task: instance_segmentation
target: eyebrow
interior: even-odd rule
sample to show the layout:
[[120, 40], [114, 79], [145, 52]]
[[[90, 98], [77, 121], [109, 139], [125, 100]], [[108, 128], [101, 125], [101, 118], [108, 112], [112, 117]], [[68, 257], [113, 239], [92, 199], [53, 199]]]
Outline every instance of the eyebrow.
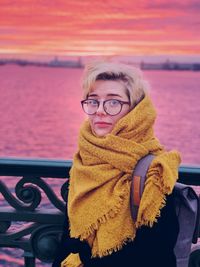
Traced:
[[[105, 96], [109, 96], [116, 97], [116, 96], [122, 98], [122, 96], [117, 94], [108, 94]], [[98, 95], [93, 93], [91, 94], [89, 94], [88, 97], [98, 97]]]

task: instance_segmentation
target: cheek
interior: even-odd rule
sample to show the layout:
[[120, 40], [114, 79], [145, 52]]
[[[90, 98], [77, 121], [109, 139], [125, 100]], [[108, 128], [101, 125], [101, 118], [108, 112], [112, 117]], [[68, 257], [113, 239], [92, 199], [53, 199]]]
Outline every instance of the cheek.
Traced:
[[93, 122], [94, 118], [92, 116], [88, 116], [88, 119], [91, 127], [93, 128]]
[[123, 117], [129, 112], [129, 110], [125, 110], [123, 111], [119, 114], [113, 117], [113, 124], [115, 124]]
[[123, 114], [122, 117], [125, 116], [132, 110], [130, 106], [126, 106], [126, 107], [122, 113]]
[[116, 117], [115, 115], [112, 119], [112, 122], [113, 128], [114, 126], [118, 121], [121, 117], [118, 115]]

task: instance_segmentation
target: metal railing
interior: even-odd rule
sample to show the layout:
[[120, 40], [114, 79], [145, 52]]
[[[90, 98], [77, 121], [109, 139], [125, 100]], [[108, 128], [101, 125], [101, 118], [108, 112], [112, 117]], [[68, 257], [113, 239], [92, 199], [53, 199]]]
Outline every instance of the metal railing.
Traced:
[[[69, 172], [72, 162], [71, 160], [30, 159], [16, 158], [0, 158], [0, 177], [1, 175], [0, 185], [0, 247], [19, 248], [23, 250], [24, 266], [29, 267], [35, 267], [36, 258], [44, 262], [52, 262], [55, 256], [56, 250], [63, 227], [67, 193]], [[179, 181], [187, 184], [200, 186], [200, 166], [186, 166], [181, 165], [179, 172]], [[10, 177], [15, 181], [14, 186], [11, 186], [7, 179]], [[197, 259], [200, 258], [200, 252], [195, 251], [193, 254]], [[12, 229], [11, 224], [18, 222], [18, 227]], [[55, 194], [55, 186], [59, 190]]]
[[[42, 261], [49, 262], [53, 260], [59, 240], [59, 235], [62, 231], [68, 182], [68, 176], [72, 161], [56, 160], [34, 159], [6, 158], [0, 158], [0, 176], [2, 176], [0, 182], [0, 188], [1, 204], [3, 200], [6, 205], [0, 205], [0, 247], [21, 248], [24, 252], [24, 266], [31, 267], [35, 266], [35, 259], [37, 258]], [[55, 185], [60, 181], [60, 187], [57, 194], [53, 191], [56, 190], [48, 182], [52, 177]], [[14, 177], [15, 183], [13, 187], [7, 182], [9, 176]], [[17, 222], [18, 226], [12, 231], [10, 225]]]

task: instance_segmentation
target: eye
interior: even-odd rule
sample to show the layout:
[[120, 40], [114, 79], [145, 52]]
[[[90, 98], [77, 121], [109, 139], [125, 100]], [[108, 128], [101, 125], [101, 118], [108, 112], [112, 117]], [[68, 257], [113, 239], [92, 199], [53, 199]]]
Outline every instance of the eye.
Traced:
[[119, 101], [115, 99], [112, 99], [108, 101], [109, 105], [109, 106], [114, 107], [118, 106], [119, 105]]
[[89, 99], [86, 101], [87, 105], [92, 106], [98, 106], [98, 104], [97, 100], [91, 99]]

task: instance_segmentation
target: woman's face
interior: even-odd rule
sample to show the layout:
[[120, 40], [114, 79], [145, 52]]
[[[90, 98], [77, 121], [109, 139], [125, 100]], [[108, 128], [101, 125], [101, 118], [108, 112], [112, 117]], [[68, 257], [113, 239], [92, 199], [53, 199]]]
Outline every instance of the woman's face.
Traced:
[[121, 82], [117, 81], [107, 80], [99, 80], [94, 83], [94, 85], [91, 91], [88, 96], [88, 99], [94, 99], [100, 101], [100, 104], [95, 114], [93, 115], [88, 115], [90, 124], [93, 132], [97, 135], [97, 136], [102, 137], [106, 135], [111, 132], [115, 125], [118, 120], [127, 114], [130, 110], [130, 106], [129, 104], [125, 104], [123, 105], [120, 113], [116, 115], [112, 116], [106, 113], [103, 107], [103, 101], [110, 99], [116, 99], [122, 101], [129, 102], [129, 99], [124, 86]]

